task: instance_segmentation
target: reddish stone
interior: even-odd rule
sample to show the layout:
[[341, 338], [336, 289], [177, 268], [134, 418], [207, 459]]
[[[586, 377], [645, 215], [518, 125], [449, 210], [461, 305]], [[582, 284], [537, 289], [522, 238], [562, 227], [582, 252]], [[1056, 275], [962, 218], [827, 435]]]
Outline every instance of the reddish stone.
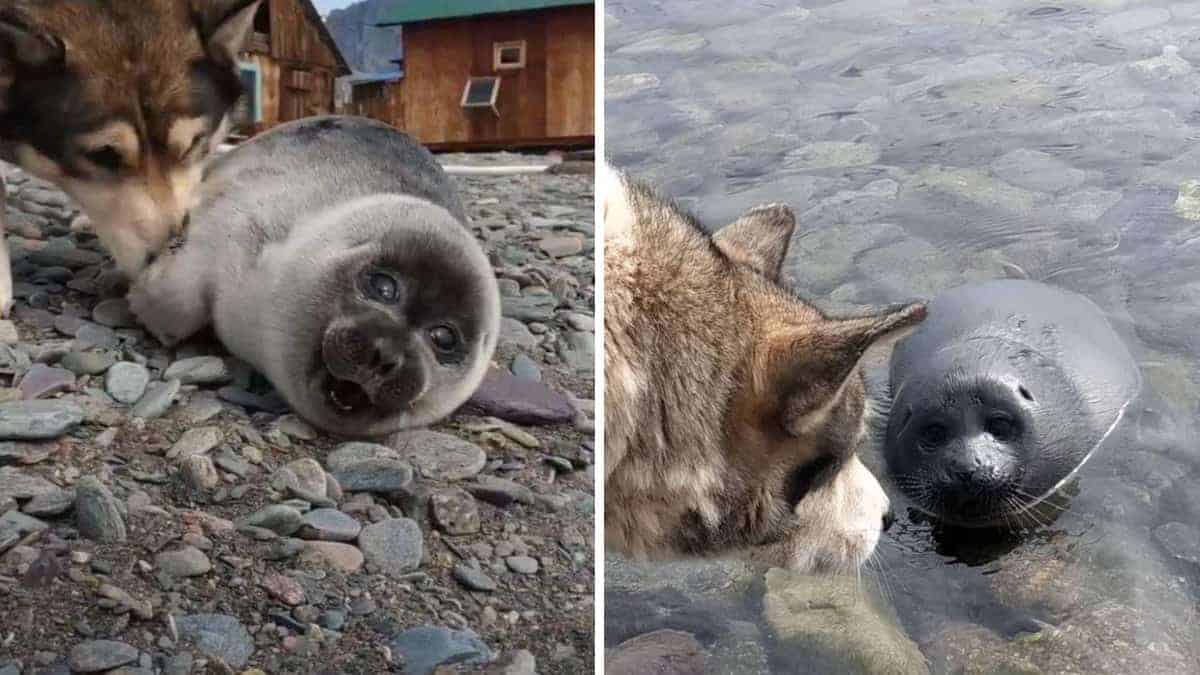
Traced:
[[475, 393], [465, 405], [463, 410], [493, 416], [521, 425], [549, 425], [570, 422], [574, 417], [574, 410], [566, 396], [539, 382], [519, 378], [503, 370], [491, 369]]

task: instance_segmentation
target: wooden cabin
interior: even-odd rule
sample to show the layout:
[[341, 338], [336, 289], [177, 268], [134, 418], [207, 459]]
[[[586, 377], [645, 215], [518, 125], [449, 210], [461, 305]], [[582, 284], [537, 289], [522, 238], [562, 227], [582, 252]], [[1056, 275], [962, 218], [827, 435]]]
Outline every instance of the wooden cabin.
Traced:
[[264, 0], [256, 17], [253, 31], [239, 57], [241, 78], [247, 94], [240, 102], [234, 116], [236, 133], [243, 135], [252, 135], [281, 123], [305, 117], [335, 112], [335, 79], [352, 72], [311, 0]]
[[402, 51], [399, 73], [354, 82], [348, 112], [383, 120], [413, 135], [434, 150], [477, 150], [539, 146], [591, 146], [594, 142], [595, 71], [594, 2], [572, 0], [395, 0], [381, 8], [379, 26], [402, 26]]

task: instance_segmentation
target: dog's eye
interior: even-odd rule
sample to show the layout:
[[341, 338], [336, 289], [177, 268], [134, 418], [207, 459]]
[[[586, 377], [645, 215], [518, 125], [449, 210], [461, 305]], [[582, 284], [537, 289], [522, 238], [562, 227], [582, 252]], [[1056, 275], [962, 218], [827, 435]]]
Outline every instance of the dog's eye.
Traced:
[[443, 352], [452, 352], [459, 346], [459, 339], [456, 333], [450, 326], [440, 325], [430, 329], [429, 334], [430, 339], [435, 348]]
[[786, 500], [789, 506], [795, 506], [816, 486], [831, 474], [831, 470], [837, 466], [839, 462], [838, 458], [832, 455], [824, 455], [810, 462], [797, 467], [788, 475], [784, 487]]
[[202, 133], [196, 135], [189, 147], [184, 155], [185, 157], [190, 156], [206, 145], [208, 138], [206, 134]]
[[399, 284], [393, 277], [385, 273], [377, 272], [370, 275], [367, 282], [369, 294], [375, 299], [381, 302], [389, 304], [393, 304], [399, 300]]
[[86, 152], [85, 156], [87, 160], [96, 166], [107, 171], [116, 172], [120, 170], [124, 164], [124, 160], [121, 154], [112, 145], [108, 145], [97, 149]]

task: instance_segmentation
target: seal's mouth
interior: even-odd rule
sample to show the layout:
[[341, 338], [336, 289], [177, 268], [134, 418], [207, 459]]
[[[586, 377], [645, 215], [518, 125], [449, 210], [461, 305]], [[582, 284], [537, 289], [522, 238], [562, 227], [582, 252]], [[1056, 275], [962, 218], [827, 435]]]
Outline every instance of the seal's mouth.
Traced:
[[327, 400], [332, 408], [344, 414], [355, 414], [371, 408], [373, 404], [371, 397], [363, 387], [354, 381], [341, 379], [329, 374], [326, 379], [324, 388]]

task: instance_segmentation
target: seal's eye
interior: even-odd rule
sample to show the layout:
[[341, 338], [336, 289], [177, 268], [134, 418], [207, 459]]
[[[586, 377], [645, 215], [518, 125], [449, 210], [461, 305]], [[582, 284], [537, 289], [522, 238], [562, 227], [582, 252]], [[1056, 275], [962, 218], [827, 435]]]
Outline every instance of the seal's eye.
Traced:
[[994, 413], [986, 420], [985, 427], [986, 432], [998, 440], [1003, 441], [1009, 440], [1015, 436], [1017, 431], [1016, 424], [1009, 416], [1002, 413]]
[[452, 352], [459, 346], [459, 340], [457, 335], [453, 329], [444, 325], [440, 325], [430, 329], [429, 333], [430, 339], [435, 348], [443, 352]]
[[932, 423], [923, 427], [920, 432], [919, 442], [922, 447], [931, 448], [939, 447], [947, 441], [948, 437], [948, 430], [944, 425], [937, 423]]
[[370, 275], [368, 282], [368, 288], [372, 297], [378, 301], [390, 304], [397, 302], [399, 295], [399, 284], [393, 277], [385, 273], [378, 272]]

